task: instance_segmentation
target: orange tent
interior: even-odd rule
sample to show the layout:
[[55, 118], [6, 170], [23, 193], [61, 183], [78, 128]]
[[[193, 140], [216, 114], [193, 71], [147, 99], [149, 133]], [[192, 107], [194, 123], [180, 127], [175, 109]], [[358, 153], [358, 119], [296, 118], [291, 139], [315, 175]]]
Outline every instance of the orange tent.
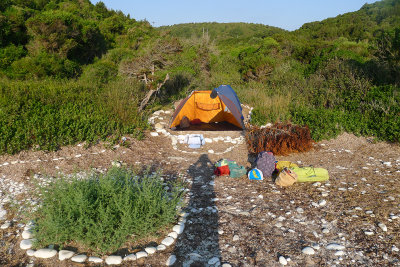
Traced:
[[213, 91], [193, 91], [188, 97], [181, 101], [174, 113], [171, 120], [170, 128], [177, 127], [180, 123], [183, 117], [186, 116], [191, 121], [197, 119], [204, 123], [222, 122], [225, 121], [243, 129], [244, 127], [242, 118], [241, 108], [236, 105], [231, 99], [230, 95], [225, 95], [221, 93], [217, 92], [216, 97], [212, 98], [210, 95]]

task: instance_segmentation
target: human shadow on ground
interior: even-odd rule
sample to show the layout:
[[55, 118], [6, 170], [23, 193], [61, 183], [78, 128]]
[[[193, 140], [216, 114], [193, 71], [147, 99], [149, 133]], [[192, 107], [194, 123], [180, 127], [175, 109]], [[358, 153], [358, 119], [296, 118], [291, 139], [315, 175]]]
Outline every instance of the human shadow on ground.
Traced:
[[214, 266], [220, 262], [221, 256], [219, 244], [218, 227], [218, 211], [215, 205], [215, 197], [213, 171], [213, 165], [207, 154], [202, 154], [196, 162], [189, 167], [188, 174], [192, 182], [190, 193], [189, 191], [190, 198], [189, 202], [185, 210], [188, 214], [183, 233], [178, 238], [173, 253], [178, 258], [174, 266]]

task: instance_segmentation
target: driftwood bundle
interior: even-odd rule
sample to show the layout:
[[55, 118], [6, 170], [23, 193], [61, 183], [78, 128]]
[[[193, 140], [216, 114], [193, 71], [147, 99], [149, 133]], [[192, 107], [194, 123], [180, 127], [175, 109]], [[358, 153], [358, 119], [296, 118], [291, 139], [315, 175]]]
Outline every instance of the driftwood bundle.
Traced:
[[281, 123], [276, 123], [270, 127], [262, 128], [255, 126], [248, 127], [246, 133], [246, 140], [249, 152], [252, 153], [258, 153], [264, 151], [271, 151], [275, 155], [286, 155], [295, 152], [302, 152], [310, 150], [313, 142], [311, 138], [309, 127], [303, 127], [296, 125]]

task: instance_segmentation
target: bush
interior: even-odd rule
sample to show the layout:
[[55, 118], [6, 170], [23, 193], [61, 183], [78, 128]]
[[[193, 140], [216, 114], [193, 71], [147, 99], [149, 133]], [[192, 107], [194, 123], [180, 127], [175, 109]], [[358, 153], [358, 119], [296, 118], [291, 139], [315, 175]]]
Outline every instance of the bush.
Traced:
[[152, 175], [147, 171], [140, 177], [128, 169], [120, 168], [112, 168], [105, 174], [93, 174], [87, 178], [80, 180], [77, 176], [70, 179], [62, 177], [46, 187], [40, 187], [42, 205], [31, 215], [35, 223], [34, 236], [37, 240], [36, 247], [41, 247], [53, 244], [62, 247], [71, 242], [76, 242], [85, 248], [100, 253], [112, 253], [127, 241], [135, 241], [148, 235], [173, 222], [177, 214], [177, 209], [182, 203], [182, 195], [183, 189], [179, 183], [171, 183], [167, 191], [164, 186], [159, 173]]
[[7, 153], [13, 154], [25, 149], [36, 147], [43, 150], [55, 150], [64, 145], [69, 145], [79, 142], [85, 141], [89, 144], [112, 138], [118, 139], [122, 134], [132, 134], [136, 137], [140, 137], [143, 129], [147, 127], [146, 122], [137, 111], [138, 102], [142, 93], [138, 84], [123, 80], [110, 83], [102, 87], [93, 82], [85, 83], [78, 81], [56, 81], [52, 80], [38, 81], [21, 81], [11, 82], [3, 79], [0, 83], [0, 154]]

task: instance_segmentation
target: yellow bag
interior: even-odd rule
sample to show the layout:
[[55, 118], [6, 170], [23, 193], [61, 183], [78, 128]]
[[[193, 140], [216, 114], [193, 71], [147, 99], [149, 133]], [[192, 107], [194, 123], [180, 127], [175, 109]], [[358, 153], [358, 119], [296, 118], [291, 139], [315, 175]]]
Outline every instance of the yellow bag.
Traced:
[[298, 165], [289, 161], [278, 161], [276, 165], [276, 169], [280, 172], [285, 168], [291, 168], [289, 169], [296, 168], [298, 167]]
[[275, 181], [276, 185], [278, 185], [284, 187], [292, 185], [297, 181], [297, 174], [287, 168], [284, 168], [279, 174]]

